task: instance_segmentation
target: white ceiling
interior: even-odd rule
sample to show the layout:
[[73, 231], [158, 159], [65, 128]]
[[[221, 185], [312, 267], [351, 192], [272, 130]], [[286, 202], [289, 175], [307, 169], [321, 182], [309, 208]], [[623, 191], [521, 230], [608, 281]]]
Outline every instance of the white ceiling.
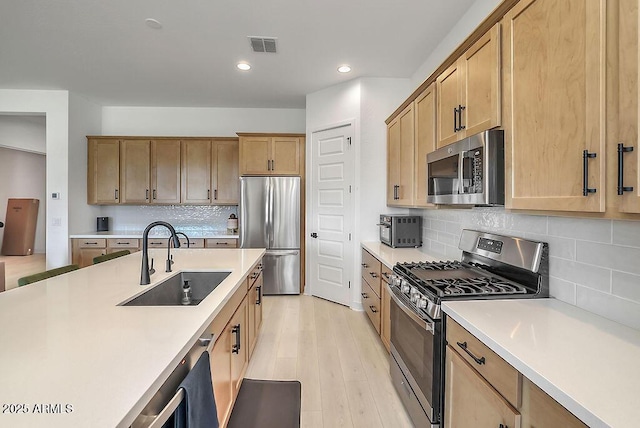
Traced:
[[[79, 93], [102, 105], [241, 107], [304, 108], [307, 94], [356, 77], [410, 77], [469, 7], [473, 0], [119, 0], [0, 0], [0, 89], [64, 89]], [[247, 36], [272, 36], [278, 39], [278, 54], [252, 53]], [[154, 30], [144, 25], [145, 18], [155, 18], [163, 24], [163, 29]], [[234, 65], [240, 61], [247, 61], [254, 67], [248, 72], [239, 72]], [[354, 71], [341, 76], [335, 69], [344, 62], [350, 64]]]

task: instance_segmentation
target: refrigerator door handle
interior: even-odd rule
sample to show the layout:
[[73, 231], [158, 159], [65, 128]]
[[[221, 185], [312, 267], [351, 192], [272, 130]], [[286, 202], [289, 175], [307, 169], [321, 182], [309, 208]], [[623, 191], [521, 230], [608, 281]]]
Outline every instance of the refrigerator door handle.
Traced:
[[272, 253], [271, 256], [274, 257], [280, 257], [294, 255], [298, 255], [299, 252], [297, 251], [293, 251], [283, 252], [279, 251], [278, 253]]
[[273, 227], [274, 223], [274, 198], [273, 181], [270, 177], [268, 180], [267, 205], [267, 240], [270, 249], [273, 247], [274, 235]]

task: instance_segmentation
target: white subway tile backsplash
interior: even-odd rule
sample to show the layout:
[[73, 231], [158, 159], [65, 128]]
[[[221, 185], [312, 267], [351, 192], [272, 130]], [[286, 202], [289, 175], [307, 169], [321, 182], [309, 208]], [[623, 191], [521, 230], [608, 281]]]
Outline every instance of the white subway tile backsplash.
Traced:
[[169, 205], [165, 206], [104, 206], [101, 210], [101, 215], [111, 217], [111, 230], [128, 230], [141, 231], [150, 223], [158, 220], [167, 221], [175, 227], [185, 230], [200, 230], [204, 229], [215, 231], [226, 232], [227, 220], [232, 213], [237, 215], [237, 206], [188, 206]]
[[611, 270], [573, 261], [550, 257], [549, 266], [550, 264], [550, 275], [562, 279], [573, 282], [577, 284], [605, 292], [611, 292]]
[[618, 297], [610, 294], [604, 293], [585, 287], [577, 286], [576, 295], [576, 300], [577, 306], [607, 318], [640, 330], [640, 303], [635, 302]]
[[577, 255], [576, 259], [581, 262], [636, 274], [640, 274], [640, 248], [635, 248], [618, 246], [585, 241], [577, 241]]
[[576, 284], [556, 277], [550, 276], [549, 281], [549, 291], [550, 295], [561, 301], [574, 305], [576, 305]]
[[635, 275], [623, 272], [613, 271], [612, 274], [612, 294], [640, 303], [640, 275]]
[[567, 218], [555, 217], [548, 217], [548, 235], [585, 240], [606, 243], [611, 243], [612, 220], [603, 219]]
[[628, 221], [540, 216], [510, 212], [498, 207], [477, 207], [470, 210], [422, 210], [415, 213], [424, 217], [423, 238], [425, 242], [424, 251], [451, 259], [459, 259], [462, 253], [457, 247], [462, 229], [466, 228], [542, 241], [549, 243], [550, 267], [550, 296], [636, 328], [640, 328], [640, 221]]
[[640, 228], [638, 222], [626, 221], [613, 221], [613, 244], [637, 247], [640, 247]]

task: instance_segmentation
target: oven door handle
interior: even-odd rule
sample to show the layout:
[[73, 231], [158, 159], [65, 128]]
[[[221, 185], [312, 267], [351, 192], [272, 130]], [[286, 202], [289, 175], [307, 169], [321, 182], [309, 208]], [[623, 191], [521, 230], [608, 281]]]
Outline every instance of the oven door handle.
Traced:
[[422, 327], [426, 330], [434, 333], [434, 322], [428, 322], [420, 317], [399, 298], [399, 292], [392, 288], [388, 285], [385, 285], [390, 293], [390, 296], [400, 309], [416, 323]]

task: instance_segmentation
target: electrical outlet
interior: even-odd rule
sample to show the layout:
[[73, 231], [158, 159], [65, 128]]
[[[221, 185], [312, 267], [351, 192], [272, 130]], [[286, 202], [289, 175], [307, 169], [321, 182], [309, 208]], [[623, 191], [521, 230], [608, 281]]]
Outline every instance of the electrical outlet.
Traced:
[[54, 226], [61, 226], [62, 224], [62, 219], [60, 218], [52, 218], [52, 222], [51, 225]]

